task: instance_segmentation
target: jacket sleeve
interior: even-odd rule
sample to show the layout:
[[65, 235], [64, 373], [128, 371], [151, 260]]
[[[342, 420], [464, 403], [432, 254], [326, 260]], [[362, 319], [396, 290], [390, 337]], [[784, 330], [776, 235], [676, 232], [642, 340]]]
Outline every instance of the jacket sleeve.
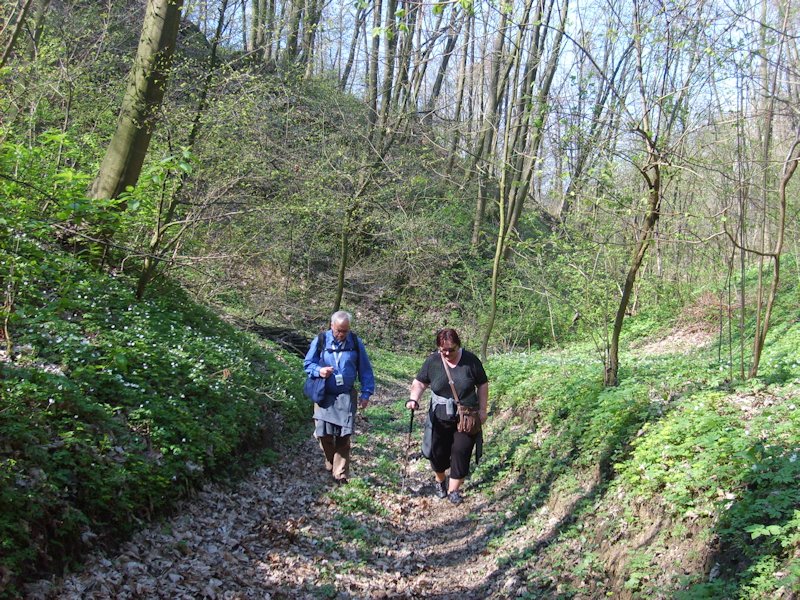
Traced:
[[315, 336], [311, 341], [308, 352], [306, 353], [303, 365], [306, 373], [314, 377], [318, 377], [320, 368], [325, 365], [318, 350], [319, 336]]
[[357, 342], [359, 349], [358, 377], [360, 382], [360, 397], [367, 400], [375, 391], [375, 383], [374, 376], [371, 364], [362, 340], [358, 337]]

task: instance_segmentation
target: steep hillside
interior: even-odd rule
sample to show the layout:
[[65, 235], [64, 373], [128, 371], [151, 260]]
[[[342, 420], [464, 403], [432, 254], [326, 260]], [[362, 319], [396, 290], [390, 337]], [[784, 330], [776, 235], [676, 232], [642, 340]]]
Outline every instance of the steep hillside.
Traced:
[[727, 358], [727, 338], [720, 347], [719, 324], [684, 319], [662, 333], [631, 341], [623, 382], [618, 388], [604, 389], [599, 385], [602, 361], [575, 347], [531, 356], [499, 356], [490, 362], [496, 414], [500, 417], [492, 443], [496, 451], [478, 473], [480, 485], [499, 500], [514, 498], [515, 507], [492, 541], [496, 559], [516, 572], [525, 597], [626, 598], [795, 598], [800, 591], [800, 384], [800, 328], [791, 289], [786, 288], [781, 321], [774, 325], [761, 378], [732, 386]]
[[98, 271], [42, 240], [16, 235], [12, 249], [0, 245], [0, 263], [11, 276], [4, 280], [7, 302], [0, 361], [0, 595], [14, 596], [19, 584], [38, 572], [55, 572], [74, 563], [84, 550], [114, 542], [139, 527], [142, 522], [170, 510], [176, 500], [188, 494], [210, 476], [229, 475], [276, 454], [271, 449], [287, 440], [305, 414], [298, 399], [300, 372], [298, 360], [233, 328], [205, 308], [193, 303], [180, 288], [166, 283], [146, 301], [135, 300], [130, 279]]

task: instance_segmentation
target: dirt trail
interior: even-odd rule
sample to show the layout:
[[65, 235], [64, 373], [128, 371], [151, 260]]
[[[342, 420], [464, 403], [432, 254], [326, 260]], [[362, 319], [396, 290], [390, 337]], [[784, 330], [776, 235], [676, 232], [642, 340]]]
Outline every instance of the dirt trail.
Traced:
[[[505, 597], [515, 589], [516, 577], [498, 570], [486, 546], [487, 534], [502, 514], [466, 481], [464, 502], [459, 507], [433, 496], [428, 462], [418, 456], [423, 415], [416, 415], [407, 480], [402, 478], [409, 413], [392, 409], [390, 417], [358, 419], [350, 484], [337, 488], [324, 468], [320, 451], [309, 430], [308, 438], [276, 465], [258, 470], [234, 488], [210, 485], [180, 506], [176, 517], [147, 527], [122, 546], [114, 556], [96, 554], [89, 556], [82, 571], [59, 582], [57, 586], [44, 582], [28, 587], [28, 598], [163, 598], [178, 599], [433, 598], [443, 599]], [[387, 395], [377, 395], [374, 403], [388, 405]]]

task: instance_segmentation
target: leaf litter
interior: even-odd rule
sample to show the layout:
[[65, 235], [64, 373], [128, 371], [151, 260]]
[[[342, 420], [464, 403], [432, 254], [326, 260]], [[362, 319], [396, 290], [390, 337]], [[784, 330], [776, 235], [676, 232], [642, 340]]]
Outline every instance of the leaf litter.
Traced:
[[[110, 554], [99, 551], [87, 556], [81, 570], [54, 581], [41, 580], [26, 587], [27, 599], [128, 599], [151, 598], [224, 600], [434, 598], [443, 600], [461, 598], [515, 597], [525, 592], [517, 575], [499, 569], [487, 546], [494, 523], [503, 519], [504, 508], [493, 505], [467, 480], [462, 488], [465, 500], [459, 507], [434, 496], [429, 463], [418, 454], [422, 418], [418, 416], [405, 478], [406, 434], [382, 436], [359, 414], [352, 452], [351, 483], [337, 487], [324, 468], [322, 454], [311, 434], [296, 448], [288, 449], [277, 464], [259, 469], [234, 487], [211, 483], [179, 506], [174, 517], [148, 525]], [[397, 470], [396, 476], [380, 478], [388, 459]], [[376, 397], [378, 405], [387, 398]]]

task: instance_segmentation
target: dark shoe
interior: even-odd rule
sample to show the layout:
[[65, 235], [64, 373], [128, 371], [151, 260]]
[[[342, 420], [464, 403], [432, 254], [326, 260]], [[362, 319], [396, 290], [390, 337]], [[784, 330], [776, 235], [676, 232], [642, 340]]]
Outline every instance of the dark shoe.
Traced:
[[459, 491], [458, 492], [457, 490], [452, 492], [447, 495], [448, 499], [452, 504], [457, 505], [461, 503], [462, 503], [462, 497]]
[[345, 477], [341, 478], [335, 478], [334, 481], [337, 485], [344, 485], [348, 483], [348, 482], [347, 478], [343, 478]]
[[434, 481], [434, 487], [435, 493], [438, 498], [443, 499], [447, 497], [447, 481], [446, 478], [443, 482]]

